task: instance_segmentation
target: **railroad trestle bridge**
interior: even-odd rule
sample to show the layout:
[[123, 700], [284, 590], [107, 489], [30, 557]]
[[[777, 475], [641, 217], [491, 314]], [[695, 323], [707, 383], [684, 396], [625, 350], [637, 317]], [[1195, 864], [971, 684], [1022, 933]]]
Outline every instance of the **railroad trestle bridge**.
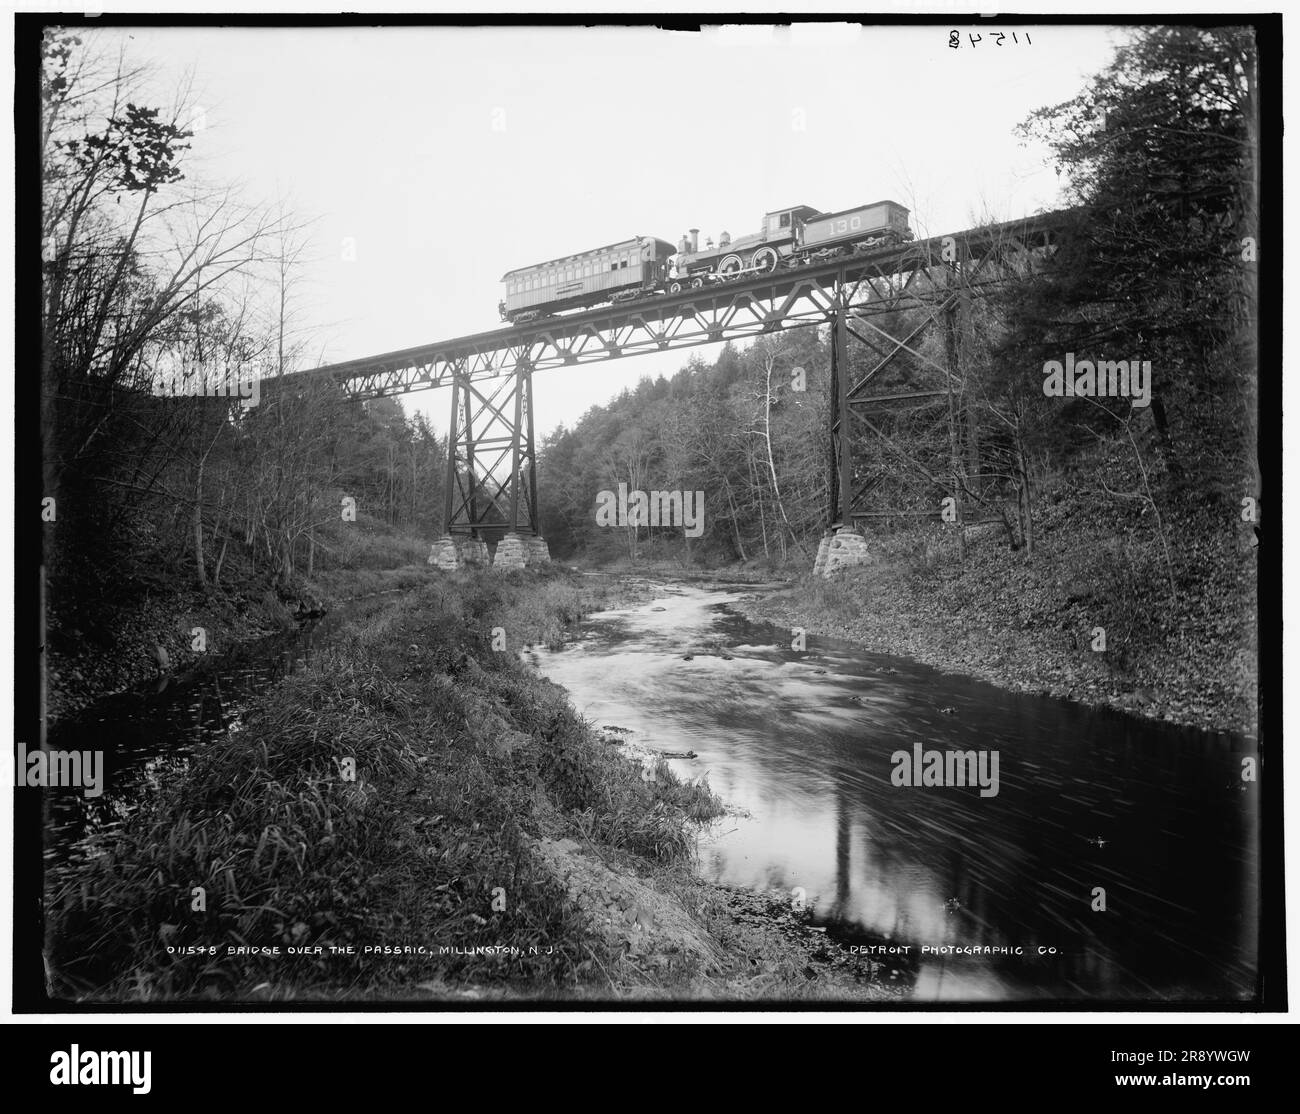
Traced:
[[[960, 349], [953, 339], [960, 315], [971, 300], [1048, 265], [1069, 210], [942, 235], [671, 293], [302, 371], [293, 376], [326, 376], [341, 383], [349, 397], [365, 400], [449, 385], [451, 397], [442, 538], [430, 560], [446, 565], [487, 559], [485, 530], [508, 531], [498, 548], [497, 564], [518, 565], [546, 557], [538, 517], [532, 376], [539, 371], [762, 336], [781, 330], [826, 325], [831, 337], [827, 530], [819, 555], [819, 570], [835, 548], [850, 562], [858, 524], [871, 519], [939, 517], [942, 498], [951, 497], [958, 522], [969, 524], [954, 455], [963, 416], [954, 403], [954, 387], [961, 383]], [[853, 441], [864, 434], [876, 439], [891, 464], [855, 470]], [[908, 477], [908, 497], [882, 506], [878, 492], [886, 473]], [[904, 355], [910, 356], [906, 390], [890, 384], [890, 374]], [[936, 330], [945, 342], [921, 352], [923, 337]], [[895, 427], [904, 411], [911, 423], [906, 444]], [[865, 348], [867, 360], [850, 360], [850, 343]]]

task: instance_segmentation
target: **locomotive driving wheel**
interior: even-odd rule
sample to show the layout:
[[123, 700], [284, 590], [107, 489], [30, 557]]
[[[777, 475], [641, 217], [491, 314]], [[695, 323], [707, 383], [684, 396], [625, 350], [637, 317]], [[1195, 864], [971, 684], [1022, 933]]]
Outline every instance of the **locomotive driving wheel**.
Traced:
[[775, 248], [769, 246], [761, 248], [755, 252], [751, 259], [751, 265], [757, 272], [768, 272], [774, 270], [780, 262], [780, 256]]
[[740, 256], [735, 254], [731, 254], [723, 258], [718, 265], [718, 273], [729, 276], [739, 273], [743, 268], [743, 262]]

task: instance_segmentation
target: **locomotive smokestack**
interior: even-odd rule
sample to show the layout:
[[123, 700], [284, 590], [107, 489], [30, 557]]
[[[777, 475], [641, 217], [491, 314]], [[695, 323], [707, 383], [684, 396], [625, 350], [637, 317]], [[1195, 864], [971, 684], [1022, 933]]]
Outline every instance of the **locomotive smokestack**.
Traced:
[[691, 249], [692, 253], [698, 252], [698, 243], [699, 229], [693, 228], [689, 230], [691, 238]]

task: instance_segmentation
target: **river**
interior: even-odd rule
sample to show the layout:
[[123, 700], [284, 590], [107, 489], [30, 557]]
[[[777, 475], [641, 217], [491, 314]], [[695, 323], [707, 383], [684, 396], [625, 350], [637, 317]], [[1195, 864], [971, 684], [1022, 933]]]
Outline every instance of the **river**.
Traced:
[[[1241, 758], [1255, 752], [1244, 740], [1145, 721], [1114, 711], [1017, 693], [827, 639], [808, 637], [806, 651], [793, 651], [789, 632], [748, 621], [729, 607], [739, 599], [734, 590], [664, 587], [662, 597], [638, 607], [591, 616], [580, 640], [559, 651], [529, 650], [528, 660], [570, 692], [577, 707], [595, 726], [624, 728], [633, 752], [696, 752], [697, 758], [669, 760], [678, 775], [708, 780], [731, 810], [700, 837], [700, 870], [709, 881], [798, 896], [813, 906], [815, 921], [850, 945], [903, 948], [912, 995], [919, 1001], [1239, 1002], [1255, 993], [1258, 931], [1258, 786], [1241, 779]], [[989, 775], [980, 786], [894, 784], [895, 754], [913, 755], [930, 751], [974, 751], [997, 756], [997, 794]]]

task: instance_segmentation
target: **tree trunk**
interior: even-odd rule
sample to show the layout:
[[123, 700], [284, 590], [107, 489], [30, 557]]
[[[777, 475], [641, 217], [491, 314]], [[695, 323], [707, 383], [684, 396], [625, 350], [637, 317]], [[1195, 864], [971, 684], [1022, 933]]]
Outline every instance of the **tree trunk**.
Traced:
[[228, 544], [229, 538], [223, 539], [221, 549], [214, 568], [213, 577], [213, 584], [214, 588], [219, 586], [221, 571]]
[[203, 479], [206, 460], [206, 455], [199, 461], [195, 487], [195, 496], [192, 520], [194, 556], [198, 581], [201, 588], [206, 591], [208, 587], [204, 553], [204, 540], [202, 518]]

